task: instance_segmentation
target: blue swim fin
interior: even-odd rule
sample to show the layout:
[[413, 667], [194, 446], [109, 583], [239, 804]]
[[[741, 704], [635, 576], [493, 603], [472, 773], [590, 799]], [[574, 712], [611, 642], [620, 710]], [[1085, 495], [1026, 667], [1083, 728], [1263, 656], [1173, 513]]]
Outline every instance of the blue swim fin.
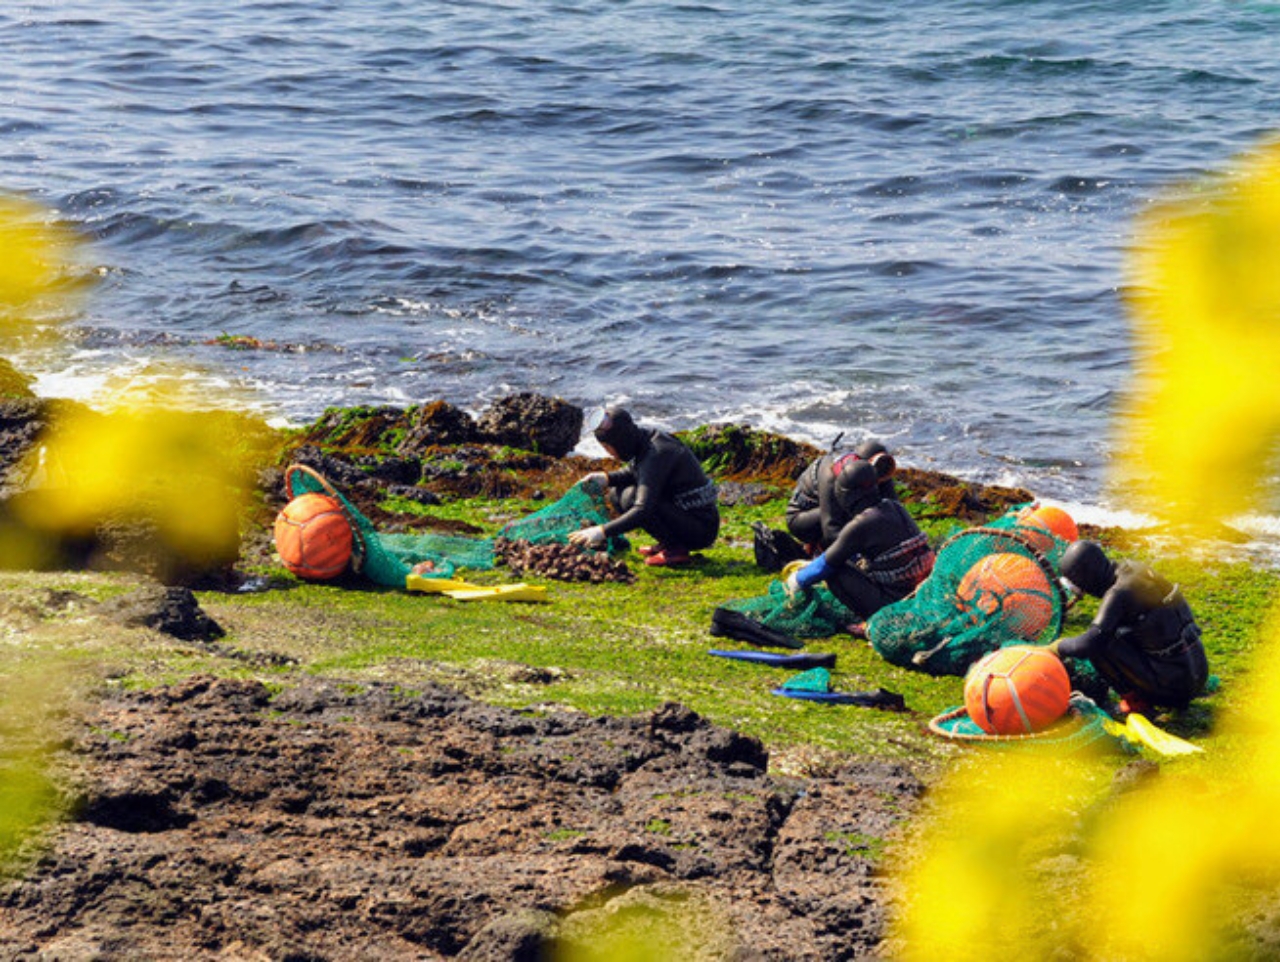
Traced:
[[824, 692], [799, 689], [775, 688], [772, 693], [779, 696], [833, 704], [878, 708], [893, 711], [907, 711], [905, 701], [901, 695], [881, 688], [873, 692], [844, 692], [828, 691]]
[[745, 650], [710, 650], [708, 654], [718, 657], [765, 664], [773, 666], [795, 669], [805, 669], [821, 667], [828, 668], [834, 667], [837, 654], [817, 652], [798, 654], [785, 654], [749, 649]]

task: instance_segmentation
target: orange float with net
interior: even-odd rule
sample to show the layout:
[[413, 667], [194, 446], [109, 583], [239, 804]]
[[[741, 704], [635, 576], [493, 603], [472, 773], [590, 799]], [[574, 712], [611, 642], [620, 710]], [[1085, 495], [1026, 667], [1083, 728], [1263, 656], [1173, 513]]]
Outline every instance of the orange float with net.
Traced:
[[1051, 587], [1043, 569], [1028, 557], [1012, 552], [1000, 552], [986, 556], [973, 565], [962, 578], [956, 590], [956, 597], [961, 607], [974, 623], [987, 619], [997, 618], [1016, 636], [1026, 640], [1034, 640], [1048, 627], [1054, 613]]
[[1040, 529], [1067, 543], [1077, 541], [1079, 534], [1077, 524], [1068, 512], [1055, 506], [1045, 506], [1025, 508], [1017, 517], [1017, 522], [1028, 541], [1041, 552], [1047, 552], [1055, 546], [1053, 540], [1042, 535], [1037, 537], [1035, 530]]
[[1071, 684], [1065, 667], [1060, 659], [1047, 648], [1028, 646], [1010, 646], [988, 654], [972, 666], [965, 680], [965, 708], [972, 721], [988, 734], [1011, 735], [1041, 732], [1067, 714], [1070, 704]]
[[298, 577], [310, 580], [328, 580], [343, 574], [351, 561], [353, 546], [352, 528], [339, 502], [328, 495], [317, 493], [305, 493], [291, 500], [277, 515], [274, 528], [275, 546], [286, 568]]

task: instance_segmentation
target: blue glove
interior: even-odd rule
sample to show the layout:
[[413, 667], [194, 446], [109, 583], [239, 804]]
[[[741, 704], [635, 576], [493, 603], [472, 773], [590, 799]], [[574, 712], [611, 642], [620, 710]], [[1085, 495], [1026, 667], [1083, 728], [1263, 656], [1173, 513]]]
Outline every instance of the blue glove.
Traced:
[[787, 594], [794, 596], [799, 592], [815, 585], [820, 581], [826, 580], [828, 568], [826, 555], [820, 553], [817, 557], [789, 577], [786, 582]]
[[820, 554], [817, 558], [805, 565], [793, 574], [791, 579], [797, 588], [806, 589], [816, 583], [826, 579], [829, 569], [825, 556]]

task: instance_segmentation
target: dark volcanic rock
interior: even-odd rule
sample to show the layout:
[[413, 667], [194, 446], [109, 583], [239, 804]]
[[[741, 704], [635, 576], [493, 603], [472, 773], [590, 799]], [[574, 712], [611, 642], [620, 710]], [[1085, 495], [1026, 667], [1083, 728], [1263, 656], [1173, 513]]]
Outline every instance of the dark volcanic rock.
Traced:
[[462, 962], [543, 962], [551, 957], [547, 950], [558, 918], [552, 913], [534, 910], [523, 910], [498, 917], [484, 926], [467, 944], [457, 957]]
[[173, 810], [173, 794], [168, 786], [159, 781], [149, 785], [131, 784], [115, 790], [109, 785], [95, 787], [83, 800], [78, 809], [77, 817], [86, 823], [125, 832], [161, 832], [169, 829], [183, 827], [191, 822], [191, 815]]
[[410, 423], [409, 429], [398, 449], [402, 455], [420, 458], [427, 449], [436, 446], [451, 446], [477, 443], [480, 439], [474, 419], [466, 412], [443, 401], [436, 401], [422, 405], [417, 409]]
[[10, 478], [14, 468], [21, 463], [48, 425], [52, 414], [50, 402], [31, 398], [20, 399], [10, 398], [0, 398], [0, 492], [7, 494], [15, 493], [25, 486], [25, 478]]
[[366, 449], [383, 447], [389, 439], [404, 432], [407, 427], [406, 409], [383, 405], [375, 407], [335, 408], [327, 410], [303, 432], [304, 443], [309, 443], [346, 448]]
[[345, 495], [347, 488], [355, 487], [369, 483], [369, 477], [351, 462], [339, 457], [325, 454], [318, 448], [310, 445], [300, 447], [293, 452], [291, 458], [293, 464], [309, 467]]
[[903, 497], [921, 501], [932, 507], [933, 513], [971, 523], [979, 523], [990, 517], [997, 516], [1012, 507], [1032, 501], [1035, 497], [1025, 489], [977, 485], [937, 472], [900, 468], [893, 476]]
[[477, 421], [477, 427], [484, 440], [491, 443], [521, 448], [555, 457], [562, 457], [574, 449], [579, 440], [584, 418], [582, 409], [558, 398], [551, 398], [531, 393], [521, 393], [498, 399]]
[[536, 960], [591, 937], [591, 923], [651, 906], [708, 908], [718, 925], [686, 924], [692, 939], [724, 949], [716, 958], [845, 959], [873, 954], [883, 932], [885, 899], [876, 865], [879, 843], [912, 808], [920, 786], [902, 770], [850, 768], [828, 779], [793, 782], [770, 777], [760, 742], [714, 726], [677, 703], [637, 718], [599, 718], [567, 713], [531, 714], [476, 703], [448, 689], [431, 687], [411, 697], [386, 684], [363, 688], [306, 679], [275, 698], [257, 682], [195, 677], [169, 689], [113, 693], [84, 719], [74, 762], [84, 784], [72, 824], [54, 835], [26, 877], [0, 887], [0, 957], [189, 958], [197, 957]]
[[129, 514], [106, 515], [95, 527], [93, 550], [85, 566], [98, 570], [115, 570], [141, 573], [167, 585], [211, 587], [233, 583], [237, 580], [232, 571], [240, 556], [241, 540], [234, 512], [223, 512], [220, 516], [208, 510], [205, 515], [209, 530], [198, 550], [170, 526], [157, 521], [163, 514], [140, 501]]
[[366, 472], [368, 477], [375, 481], [391, 485], [415, 485], [422, 476], [421, 462], [414, 458], [392, 457], [381, 458], [368, 456], [355, 461], [357, 467]]
[[156, 587], [142, 589], [120, 597], [103, 602], [98, 609], [99, 614], [126, 627], [149, 627], [185, 641], [211, 641], [224, 636], [224, 630], [201, 609], [193, 593], [185, 587]]

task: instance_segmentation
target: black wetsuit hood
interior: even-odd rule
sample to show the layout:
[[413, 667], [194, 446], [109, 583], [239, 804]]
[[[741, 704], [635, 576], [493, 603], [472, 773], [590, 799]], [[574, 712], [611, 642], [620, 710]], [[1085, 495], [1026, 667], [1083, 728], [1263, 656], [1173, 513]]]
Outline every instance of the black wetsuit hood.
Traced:
[[875, 455], [888, 453], [885, 445], [881, 442], [877, 440], [865, 440], [854, 448], [854, 453], [864, 460], [871, 461]]
[[893, 489], [891, 479], [896, 471], [896, 462], [883, 443], [875, 440], [866, 440], [854, 449], [855, 454], [875, 467], [878, 478], [882, 485], [887, 483], [888, 492], [882, 491], [886, 496], [890, 496]]
[[613, 449], [622, 461], [630, 461], [637, 457], [649, 444], [649, 433], [635, 424], [629, 412], [621, 407], [610, 406], [605, 409], [603, 417], [595, 429], [594, 434], [597, 440]]
[[852, 516], [878, 502], [882, 498], [878, 488], [879, 478], [875, 466], [855, 454], [840, 458], [833, 464], [832, 469], [835, 480], [834, 486], [836, 497], [842, 507]]
[[1102, 597], [1115, 583], [1117, 574], [1115, 565], [1106, 555], [1101, 546], [1095, 542], [1084, 540], [1079, 540], [1070, 545], [1063, 554], [1060, 565], [1062, 576], [1082, 591], [1093, 597]]

